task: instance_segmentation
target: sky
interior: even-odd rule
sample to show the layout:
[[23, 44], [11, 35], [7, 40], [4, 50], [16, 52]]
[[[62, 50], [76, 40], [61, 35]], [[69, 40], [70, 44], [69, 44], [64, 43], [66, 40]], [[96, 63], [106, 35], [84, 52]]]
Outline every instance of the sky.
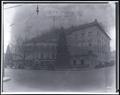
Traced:
[[[72, 25], [79, 25], [91, 22], [95, 20], [96, 19], [99, 21], [104, 28], [105, 30], [111, 38], [110, 46], [111, 50], [111, 51], [115, 50], [115, 38], [116, 40], [115, 33], [115, 5], [114, 3], [110, 3], [108, 4], [67, 4], [51, 4], [38, 4], [39, 9], [39, 13], [37, 16], [36, 10], [37, 4], [5, 4], [4, 7], [4, 51], [5, 53], [8, 44], [12, 41], [14, 37], [25, 37], [27, 34], [27, 37], [33, 37], [41, 33], [45, 30], [49, 30], [52, 27], [58, 27], [64, 25], [66, 28]], [[30, 32], [25, 32], [25, 31], [29, 31]]]

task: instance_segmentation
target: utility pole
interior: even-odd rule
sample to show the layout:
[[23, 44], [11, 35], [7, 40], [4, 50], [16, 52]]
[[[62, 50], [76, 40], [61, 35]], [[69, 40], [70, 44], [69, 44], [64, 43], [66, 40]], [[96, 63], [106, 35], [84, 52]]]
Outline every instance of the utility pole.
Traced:
[[37, 4], [37, 10], [36, 8], [37, 16], [39, 12], [39, 8]]

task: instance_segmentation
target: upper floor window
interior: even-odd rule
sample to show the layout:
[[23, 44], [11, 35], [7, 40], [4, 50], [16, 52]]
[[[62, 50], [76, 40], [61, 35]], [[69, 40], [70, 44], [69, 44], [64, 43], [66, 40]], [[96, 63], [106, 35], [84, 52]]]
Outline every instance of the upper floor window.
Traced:
[[97, 31], [97, 35], [99, 35], [99, 31]]
[[82, 31], [81, 36], [84, 36], [86, 34], [83, 32]]
[[89, 31], [88, 34], [88, 36], [91, 36], [92, 32], [93, 31]]
[[52, 55], [53, 60], [54, 59], [56, 58], [56, 54], [54, 52]]
[[92, 46], [91, 42], [90, 44], [89, 42], [89, 46]]
[[42, 52], [41, 54], [41, 59], [45, 58], [44, 57], [44, 54]]
[[46, 59], [49, 59], [49, 53], [46, 53]]

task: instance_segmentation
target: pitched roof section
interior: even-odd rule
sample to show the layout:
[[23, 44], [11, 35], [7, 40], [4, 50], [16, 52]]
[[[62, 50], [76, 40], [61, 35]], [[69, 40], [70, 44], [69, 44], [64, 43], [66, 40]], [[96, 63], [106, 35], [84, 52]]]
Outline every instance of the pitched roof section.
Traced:
[[65, 31], [66, 35], [69, 35], [73, 33], [82, 29], [88, 28], [93, 26], [97, 26], [101, 31], [102, 32], [111, 40], [111, 39], [105, 31], [100, 25], [96, 19], [95, 21], [90, 23], [77, 26], [73, 26], [69, 28], [65, 29], [62, 28], [58, 29], [53, 29], [48, 32], [41, 35], [38, 35], [37, 37], [30, 39], [32, 40], [27, 41], [27, 43], [36, 42], [44, 42], [48, 43], [51, 42], [56, 42], [59, 35], [60, 30]]
[[96, 26], [98, 26], [99, 29], [111, 40], [110, 36], [107, 34], [100, 24], [99, 24], [97, 20], [95, 20]]
[[65, 33], [70, 34], [74, 32], [74, 31], [78, 31], [82, 29], [88, 28], [93, 26], [97, 26], [101, 31], [102, 32], [111, 40], [111, 39], [102, 27], [95, 18], [95, 21], [90, 23], [77, 26], [73, 26], [65, 30], [67, 31], [69, 31]]

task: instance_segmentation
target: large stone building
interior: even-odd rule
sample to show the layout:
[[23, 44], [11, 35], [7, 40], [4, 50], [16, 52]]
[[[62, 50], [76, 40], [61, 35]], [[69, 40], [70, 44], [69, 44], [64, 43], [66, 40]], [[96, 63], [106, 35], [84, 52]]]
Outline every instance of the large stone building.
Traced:
[[[53, 29], [52, 31], [52, 29], [48, 32], [44, 34], [40, 35], [39, 35], [36, 37], [23, 43], [23, 47], [20, 51], [20, 49], [17, 50], [16, 54], [23, 55], [24, 63], [23, 60], [21, 64], [24, 64], [26, 68], [27, 67], [47, 68], [49, 66], [54, 66], [56, 63], [57, 48], [58, 44], [59, 33], [64, 31], [66, 37], [67, 45], [70, 57], [70, 63], [69, 63], [71, 67], [84, 67], [86, 66], [93, 67], [98, 64], [108, 63], [109, 62], [110, 44], [110, 38], [105, 31], [98, 22], [97, 20], [94, 21], [90, 23], [78, 26], [73, 26], [69, 28], [65, 29], [66, 28]], [[18, 63], [15, 62], [15, 64], [18, 64]], [[16, 57], [12, 57], [14, 58]], [[15, 60], [17, 59], [13, 59]], [[66, 64], [65, 62], [64, 64]], [[19, 65], [15, 65], [17, 66]]]

